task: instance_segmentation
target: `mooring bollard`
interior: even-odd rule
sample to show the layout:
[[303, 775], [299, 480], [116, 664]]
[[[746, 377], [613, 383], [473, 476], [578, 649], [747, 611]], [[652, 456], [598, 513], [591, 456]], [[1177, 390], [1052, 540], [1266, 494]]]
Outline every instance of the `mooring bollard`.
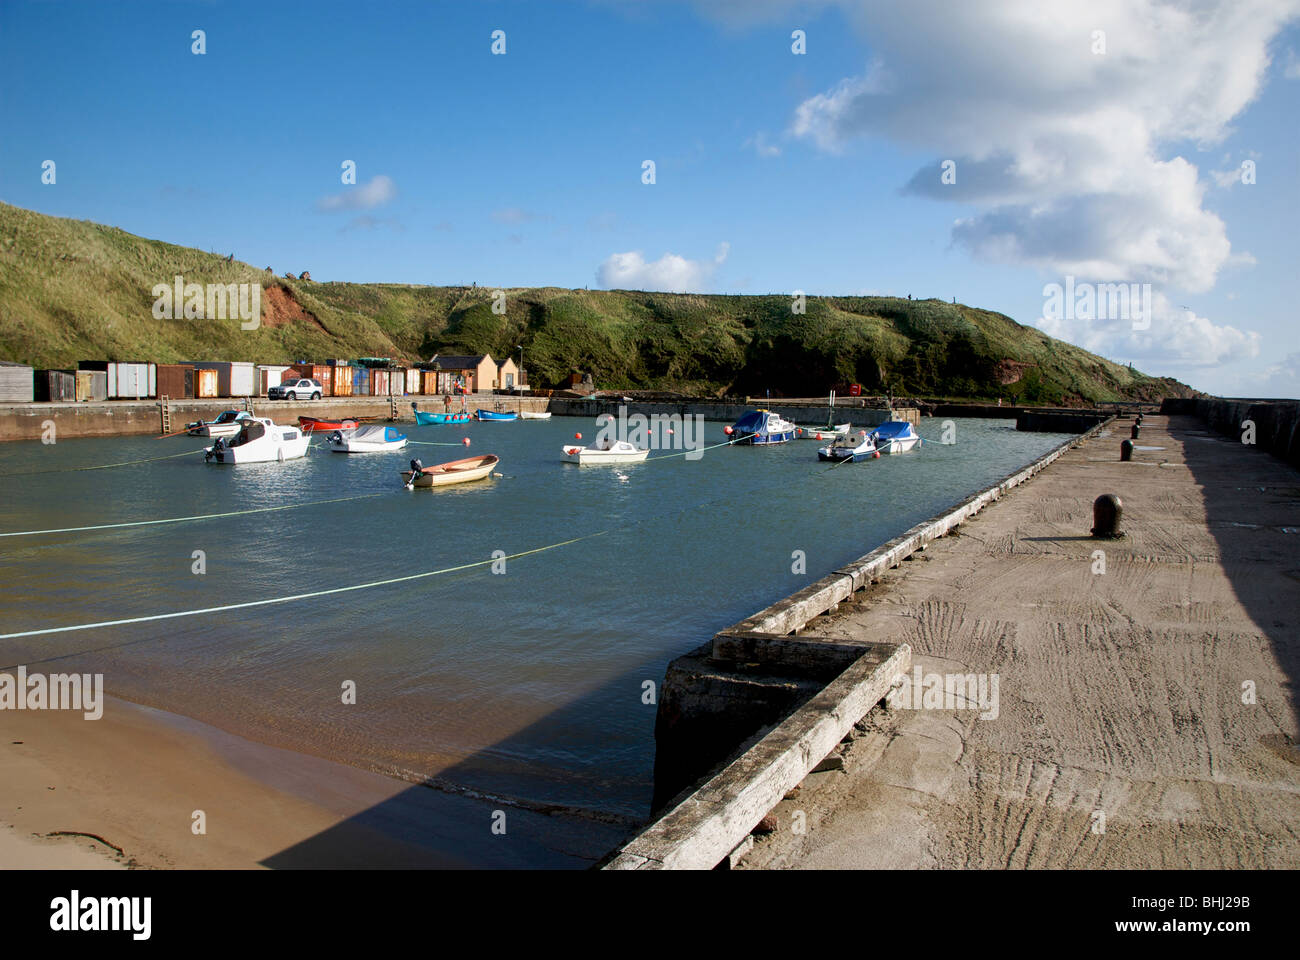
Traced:
[[1144, 421], [1144, 417], [1143, 413], [1139, 412], [1136, 418], [1136, 423], [1140, 426]]
[[1092, 536], [1096, 538], [1117, 539], [1124, 536], [1120, 526], [1122, 514], [1122, 502], [1118, 496], [1111, 494], [1106, 494], [1097, 498], [1094, 503], [1094, 525], [1091, 531]]
[[1140, 437], [1140, 425], [1134, 424], [1131, 429], [1131, 438], [1135, 440]]
[[1132, 460], [1132, 458], [1134, 447], [1132, 440], [1124, 440], [1121, 445], [1121, 462], [1128, 462]]

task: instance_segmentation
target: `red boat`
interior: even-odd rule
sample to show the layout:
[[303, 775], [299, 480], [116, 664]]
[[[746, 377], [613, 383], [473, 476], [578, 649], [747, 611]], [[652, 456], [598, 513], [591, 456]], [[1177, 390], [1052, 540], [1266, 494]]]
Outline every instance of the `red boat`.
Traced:
[[303, 416], [299, 416], [298, 420], [301, 430], [305, 433], [311, 433], [317, 431], [323, 431], [347, 429], [355, 429], [361, 423], [373, 421], [377, 417], [350, 417], [337, 420], [330, 420]]

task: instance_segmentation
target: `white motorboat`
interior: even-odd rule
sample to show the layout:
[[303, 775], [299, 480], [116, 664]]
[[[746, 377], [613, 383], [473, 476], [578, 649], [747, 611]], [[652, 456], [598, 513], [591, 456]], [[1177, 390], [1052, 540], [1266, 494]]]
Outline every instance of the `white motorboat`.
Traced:
[[835, 441], [842, 435], [848, 434], [851, 429], [851, 423], [846, 423], [835, 425], [828, 425], [823, 427], [803, 426], [798, 427], [797, 438], [824, 441]]
[[918, 435], [910, 423], [902, 421], [888, 421], [875, 428], [871, 433], [877, 448], [883, 454], [894, 454], [906, 452], [923, 443], [923, 439]]
[[850, 461], [855, 462], [880, 457], [874, 436], [864, 430], [855, 435], [843, 435], [835, 442], [818, 450], [818, 459], [824, 461], [845, 462]]
[[629, 442], [604, 439], [599, 439], [587, 448], [574, 445], [562, 447], [565, 461], [582, 465], [590, 465], [632, 463], [644, 461], [650, 452], [648, 449], [641, 449]]
[[734, 437], [733, 443], [757, 445], [775, 444], [787, 442], [795, 438], [799, 427], [777, 414], [765, 409], [759, 409], [746, 413], [727, 430], [728, 435]]
[[326, 440], [326, 445], [332, 452], [347, 453], [363, 453], [393, 451], [402, 449], [407, 444], [407, 436], [391, 426], [379, 425], [367, 425], [348, 430], [334, 430]]
[[542, 412], [522, 411], [519, 412], [519, 418], [522, 420], [548, 420], [552, 417], [552, 412]]
[[243, 421], [238, 435], [228, 441], [219, 437], [214, 445], [205, 450], [206, 462], [237, 463], [273, 462], [301, 458], [306, 454], [310, 438], [296, 426], [279, 426], [267, 418], [250, 418]]
[[186, 430], [188, 435], [216, 438], [221, 437], [232, 437], [238, 434], [244, 421], [252, 419], [252, 413], [231, 409], [222, 412], [215, 420], [206, 422], [198, 421], [188, 424]]

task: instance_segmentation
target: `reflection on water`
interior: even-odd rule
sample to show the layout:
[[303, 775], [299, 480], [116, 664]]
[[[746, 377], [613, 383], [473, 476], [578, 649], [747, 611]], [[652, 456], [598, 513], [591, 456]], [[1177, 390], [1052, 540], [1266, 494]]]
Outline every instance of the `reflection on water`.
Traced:
[[[94, 439], [0, 445], [0, 473], [55, 470], [32, 477], [0, 480], [0, 532], [216, 513], [378, 492], [373, 498], [193, 523], [0, 539], [0, 605], [6, 632], [213, 607], [397, 577], [517, 553], [600, 531], [606, 534], [508, 562], [501, 573], [490, 566], [310, 600], [102, 629], [0, 641], [0, 665], [59, 659], [57, 668], [104, 672], [107, 692], [198, 718], [231, 732], [373, 768], [455, 776], [459, 782], [520, 796], [640, 816], [649, 799], [655, 707], [642, 703], [643, 681], [661, 682], [668, 660], [1035, 458], [1064, 436], [1016, 432], [1011, 421], [959, 420], [954, 445], [940, 444], [941, 423], [927, 419], [919, 432], [931, 442], [910, 454], [836, 467], [816, 462], [816, 442], [709, 450], [698, 462], [679, 457], [607, 468], [562, 464], [561, 447], [592, 421], [558, 418], [548, 421], [403, 428], [416, 440], [453, 443], [470, 436], [470, 452], [500, 455], [502, 477], [462, 487], [407, 491], [398, 477], [412, 455], [427, 464], [467, 456], [463, 446], [420, 446], [395, 454], [344, 456], [317, 448], [295, 463], [237, 466], [204, 465], [202, 454], [103, 471], [70, 472], [70, 468], [171, 454], [202, 443], [194, 439]], [[806, 554], [807, 575], [791, 573], [795, 550]], [[344, 682], [356, 683], [356, 705], [341, 702]], [[708, 424], [706, 443], [723, 441], [722, 424]], [[201, 550], [207, 572], [193, 572]]]

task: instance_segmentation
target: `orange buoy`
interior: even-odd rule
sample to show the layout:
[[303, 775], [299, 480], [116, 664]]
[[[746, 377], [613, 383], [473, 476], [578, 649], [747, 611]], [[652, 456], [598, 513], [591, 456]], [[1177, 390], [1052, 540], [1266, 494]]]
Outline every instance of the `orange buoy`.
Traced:
[[463, 438], [462, 442], [465, 446], [469, 446], [471, 443], [471, 441], [469, 437], [464, 437], [466, 438]]
[[734, 430], [732, 426], [729, 425], [724, 428], [724, 433], [729, 436], [733, 435]]
[[575, 433], [574, 438], [575, 436], [575, 440], [581, 440], [582, 438], [582, 434], [580, 433]]

